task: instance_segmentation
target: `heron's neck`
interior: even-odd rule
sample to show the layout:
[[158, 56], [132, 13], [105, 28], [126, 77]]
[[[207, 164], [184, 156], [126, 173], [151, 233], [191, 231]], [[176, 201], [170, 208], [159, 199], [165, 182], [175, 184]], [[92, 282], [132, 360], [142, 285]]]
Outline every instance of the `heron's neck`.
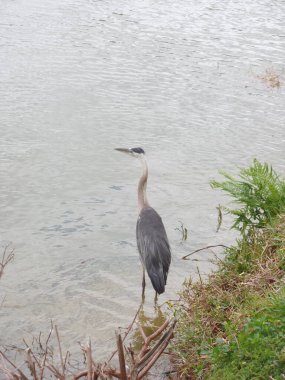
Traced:
[[142, 208], [149, 205], [146, 194], [147, 181], [148, 177], [148, 169], [146, 161], [144, 157], [141, 158], [141, 159], [143, 171], [140, 179], [138, 185], [138, 201], [139, 213], [142, 209]]

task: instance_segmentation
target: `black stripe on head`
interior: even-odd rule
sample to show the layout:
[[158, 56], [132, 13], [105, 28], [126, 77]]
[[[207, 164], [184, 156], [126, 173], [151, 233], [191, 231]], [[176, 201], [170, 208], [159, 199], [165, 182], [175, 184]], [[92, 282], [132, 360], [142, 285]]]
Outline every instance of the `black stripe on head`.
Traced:
[[142, 148], [138, 147], [130, 149], [135, 153], [141, 154], [145, 154], [145, 152]]

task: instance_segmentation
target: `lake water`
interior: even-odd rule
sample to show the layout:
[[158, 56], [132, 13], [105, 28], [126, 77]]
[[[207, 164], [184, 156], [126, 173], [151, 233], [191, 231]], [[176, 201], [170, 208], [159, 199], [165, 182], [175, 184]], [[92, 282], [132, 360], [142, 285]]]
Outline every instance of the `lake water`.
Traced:
[[[172, 248], [173, 256], [166, 293], [158, 299], [160, 303], [176, 298], [185, 277], [194, 276], [199, 265], [201, 273], [210, 272], [213, 253], [204, 251], [192, 256], [196, 261], [182, 261], [181, 257], [192, 250], [212, 244], [230, 244], [235, 236], [227, 231], [229, 222], [216, 234], [217, 204], [227, 202], [220, 193], [209, 188], [209, 179], [219, 178], [218, 169], [237, 172], [237, 167], [246, 166], [255, 158], [271, 163], [277, 171], [285, 176], [285, 120], [284, 65], [285, 39], [284, 24], [285, 2], [268, 0], [222, 2], [215, 0], [177, 1], [53, 0], [1, 0], [0, 5], [0, 50], [1, 54], [0, 119], [0, 158], [1, 248], [10, 242], [15, 251], [15, 259], [6, 269], [0, 284], [0, 344], [22, 344], [22, 338], [30, 339], [41, 331], [47, 334], [51, 318], [59, 327], [64, 349], [78, 350], [77, 341], [84, 343], [89, 335], [94, 343], [95, 357], [104, 357], [114, 346], [114, 329], [130, 323], [140, 302], [141, 286], [141, 267], [136, 247], [135, 232], [137, 213], [136, 188], [141, 169], [138, 161], [114, 151], [115, 147], [130, 147], [141, 146], [146, 150], [150, 172], [148, 195], [151, 204], [162, 216]], [[280, 74], [281, 88], [273, 88], [259, 78], [268, 70]], [[151, 315], [154, 294], [148, 281], [145, 311]], [[188, 239], [182, 245], [179, 220], [188, 228]]]

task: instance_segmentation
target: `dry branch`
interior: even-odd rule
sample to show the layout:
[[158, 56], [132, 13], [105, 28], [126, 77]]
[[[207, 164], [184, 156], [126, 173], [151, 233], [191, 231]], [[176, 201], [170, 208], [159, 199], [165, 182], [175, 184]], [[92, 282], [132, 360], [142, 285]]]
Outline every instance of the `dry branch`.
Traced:
[[[131, 347], [126, 349], [123, 344], [131, 330], [141, 310], [143, 303], [141, 303], [131, 323], [126, 330], [123, 337], [117, 332], [117, 347], [105, 364], [96, 364], [92, 358], [91, 340], [84, 349], [86, 356], [86, 363], [87, 367], [85, 370], [72, 375], [74, 380], [83, 379], [91, 380], [115, 378], [125, 380], [141, 379], [152, 367], [166, 348], [173, 334], [174, 327], [176, 322], [171, 323], [167, 320], [155, 331], [147, 337], [142, 326], [138, 323], [139, 330], [144, 343], [139, 353], [135, 354]], [[55, 378], [59, 380], [66, 380], [71, 378], [67, 374], [70, 370], [70, 363], [68, 362], [69, 352], [63, 355], [60, 338], [57, 326], [51, 324], [51, 328], [44, 344], [41, 342], [41, 333], [38, 338], [33, 340], [32, 347], [25, 342], [26, 349], [18, 349], [26, 357], [21, 366], [17, 366], [4, 352], [0, 351], [0, 374], [3, 374], [7, 380], [43, 380], [46, 378]], [[0, 279], [3, 274], [4, 268], [14, 257], [13, 249], [8, 252], [9, 245], [6, 245], [2, 258], [0, 262]], [[53, 354], [53, 350], [49, 343], [52, 336], [56, 338], [59, 355], [59, 368], [54, 363]], [[118, 353], [119, 363], [119, 370], [111, 367], [110, 362], [116, 353]], [[130, 357], [130, 370], [126, 365], [126, 358]], [[32, 349], [35, 342], [39, 350], [39, 352]], [[152, 343], [160, 336], [160, 339], [153, 344]]]
[[[60, 340], [58, 330], [56, 325], [55, 324], [55, 329], [58, 345], [60, 358], [62, 370], [62, 375], [64, 378], [65, 368], [62, 352]], [[88, 380], [90, 380], [89, 378]]]
[[154, 333], [147, 337], [146, 336], [140, 324], [138, 322], [139, 329], [142, 336], [144, 340], [144, 345], [138, 356], [139, 356], [140, 359], [143, 358], [146, 353], [150, 350], [149, 346], [151, 342], [152, 341], [166, 329], [169, 324], [169, 322], [170, 321], [166, 320], [163, 325], [158, 328]]
[[[42, 380], [43, 380], [44, 376], [43, 378], [45, 368], [46, 358], [47, 360], [48, 347], [48, 343], [50, 339], [53, 330], [53, 326], [51, 324], [51, 328], [45, 343], [44, 357], [41, 366], [40, 371], [40, 375], [39, 379]], [[42, 335], [39, 335], [39, 342], [41, 349], [42, 347], [40, 340], [40, 336]]]
[[92, 380], [93, 376], [93, 371], [92, 354], [91, 343], [90, 338], [86, 349], [86, 353], [87, 369], [88, 373], [87, 378], [87, 380]]
[[117, 345], [119, 361], [120, 366], [121, 378], [123, 380], [127, 380], [127, 376], [126, 369], [125, 360], [124, 349], [121, 336], [120, 334], [117, 334]]
[[[17, 366], [7, 358], [7, 357], [1, 350], [0, 353], [1, 357], [7, 361], [15, 370], [15, 371], [8, 370], [12, 377], [13, 378], [17, 377], [18, 378], [22, 380], [29, 380], [19, 368], [17, 368]], [[15, 372], [17, 371], [19, 374], [19, 375]], [[0, 370], [2, 369], [0, 366]], [[7, 370], [6, 367], [5, 369]], [[19, 376], [20, 374], [20, 378]]]
[[151, 359], [145, 367], [139, 372], [138, 376], [138, 380], [142, 379], [155, 363], [161, 355], [167, 346], [170, 339], [172, 335], [172, 331], [171, 333], [167, 339], [166, 339], [160, 347], [158, 351], [153, 355]]
[[[140, 333], [143, 339], [144, 344], [139, 353], [135, 353], [130, 346], [127, 350], [124, 346], [123, 341], [127, 336], [136, 320], [134, 319], [123, 338], [118, 332], [116, 335], [116, 340], [119, 363], [119, 369], [112, 368], [109, 362], [102, 364], [96, 364], [92, 357], [91, 340], [84, 349], [86, 356], [86, 369], [72, 375], [73, 380], [83, 379], [94, 380], [103, 379], [138, 380], [142, 379], [155, 363], [164, 351], [172, 337], [176, 321], [171, 322], [167, 320], [155, 331], [147, 337], [142, 327], [138, 324]], [[4, 364], [0, 364], [0, 373], [4, 374], [6, 380], [42, 380], [45, 378], [55, 378], [59, 380], [67, 380], [71, 378], [67, 374], [71, 370], [67, 367], [69, 352], [63, 356], [58, 329], [57, 326], [52, 326], [45, 343], [43, 345], [39, 337], [37, 342], [41, 349], [41, 353], [35, 353], [26, 342], [27, 350], [20, 350], [26, 354], [26, 367], [21, 371], [4, 353], [0, 351], [0, 358]], [[53, 333], [58, 345], [59, 359], [58, 368], [53, 361], [53, 353], [48, 344]], [[126, 358], [130, 358], [129, 362], [129, 366], [126, 365]], [[29, 375], [24, 374], [29, 371]], [[137, 316], [141, 306], [136, 314]]]
[[187, 258], [195, 253], [199, 252], [200, 251], [212, 248], [219, 247], [228, 248], [228, 246], [222, 244], [218, 244], [216, 245], [210, 245], [196, 250], [182, 257], [183, 260], [187, 260]]
[[[165, 341], [169, 342], [169, 341], [172, 336], [176, 322], [176, 320], [175, 319], [169, 328], [162, 336], [156, 344], [143, 355], [142, 355], [144, 348], [144, 346], [139, 355], [139, 360], [137, 364], [138, 371], [140, 371], [146, 365], [145, 363], [152, 358], [155, 354], [157, 350], [159, 350], [161, 346], [165, 343]], [[155, 336], [148, 342], [150, 343], [157, 335], [152, 334], [149, 338], [153, 336]], [[163, 332], [162, 330], [161, 333]]]

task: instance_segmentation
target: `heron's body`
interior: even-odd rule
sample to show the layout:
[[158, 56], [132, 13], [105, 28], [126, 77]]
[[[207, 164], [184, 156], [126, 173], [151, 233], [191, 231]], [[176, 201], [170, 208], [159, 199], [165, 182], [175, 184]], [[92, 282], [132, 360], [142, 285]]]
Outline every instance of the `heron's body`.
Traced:
[[171, 254], [170, 247], [165, 229], [161, 218], [157, 212], [149, 205], [146, 194], [146, 190], [148, 175], [148, 167], [144, 156], [145, 154], [142, 148], [123, 149], [119, 148], [118, 150], [132, 155], [141, 159], [143, 170], [138, 186], [138, 200], [139, 214], [136, 229], [137, 244], [143, 267], [143, 295], [144, 297], [145, 279], [145, 269], [157, 294], [160, 294], [164, 292], [171, 259]]
[[147, 271], [149, 277], [156, 292], [160, 294], [164, 292], [171, 259], [170, 247], [164, 226], [160, 216], [152, 207], [147, 206], [142, 208], [138, 217], [136, 230], [137, 244], [143, 266]]

